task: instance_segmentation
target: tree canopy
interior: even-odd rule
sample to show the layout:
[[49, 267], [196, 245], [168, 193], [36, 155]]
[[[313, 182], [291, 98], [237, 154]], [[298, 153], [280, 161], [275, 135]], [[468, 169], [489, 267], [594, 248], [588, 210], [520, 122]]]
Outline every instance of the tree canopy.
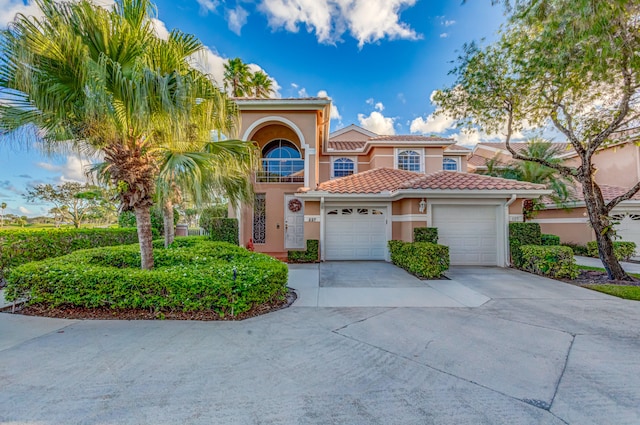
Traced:
[[[441, 111], [458, 119], [463, 126], [479, 128], [487, 132], [505, 132], [507, 146], [514, 158], [536, 162], [556, 170], [565, 177], [570, 177], [580, 182], [589, 217], [596, 236], [602, 261], [611, 278], [629, 279], [613, 254], [612, 242], [615, 232], [610, 214], [613, 208], [640, 190], [640, 181], [622, 195], [606, 202], [596, 181], [592, 159], [597, 150], [610, 144], [630, 140], [635, 134], [640, 116], [638, 105], [638, 91], [640, 81], [640, 3], [630, 0], [525, 0], [505, 3], [510, 14], [508, 22], [501, 30], [499, 40], [483, 47], [473, 42], [465, 45], [452, 72], [456, 77], [454, 85], [436, 93], [433, 98]], [[526, 128], [550, 126], [563, 135], [577, 153], [581, 161], [579, 166], [573, 167], [516, 152], [510, 145], [513, 133]]]

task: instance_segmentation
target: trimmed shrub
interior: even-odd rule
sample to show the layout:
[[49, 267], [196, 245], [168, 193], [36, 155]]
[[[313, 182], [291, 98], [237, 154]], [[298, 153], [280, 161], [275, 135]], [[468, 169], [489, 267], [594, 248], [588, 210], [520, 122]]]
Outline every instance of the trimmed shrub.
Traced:
[[449, 247], [442, 245], [434, 244], [426, 242], [417, 242], [411, 243], [400, 241], [390, 240], [388, 244], [391, 256], [391, 261], [396, 265], [421, 278], [434, 279], [440, 278], [449, 267]]
[[556, 235], [550, 234], [541, 234], [541, 245], [546, 246], [553, 246], [560, 245], [560, 237]]
[[582, 245], [574, 243], [566, 242], [567, 243], [562, 243], [561, 246], [566, 246], [572, 249], [574, 254], [575, 255], [584, 256], [588, 256], [588, 248], [584, 245]]
[[26, 297], [30, 303], [51, 306], [70, 306], [90, 308], [107, 307], [114, 309], [148, 309], [159, 312], [172, 310], [185, 311], [214, 310], [222, 316], [229, 314], [235, 315], [267, 302], [284, 299], [287, 292], [288, 271], [285, 264], [264, 254], [254, 253], [228, 243], [211, 241], [197, 237], [178, 238], [168, 249], [156, 248], [159, 242], [154, 245], [155, 268], [151, 270], [139, 270], [140, 258], [139, 248], [135, 245], [102, 248], [78, 251], [63, 257], [25, 264], [13, 269], [8, 279], [6, 294], [8, 301]]
[[42, 260], [46, 258], [62, 256], [77, 250], [97, 247], [128, 244], [136, 243], [138, 241], [136, 228], [120, 229], [116, 228], [106, 229], [77, 229], [10, 230], [0, 230], [0, 280], [8, 270], [8, 269], [28, 262]]
[[529, 272], [554, 278], [566, 278], [575, 279], [578, 275], [578, 268], [574, 261], [573, 252], [570, 247], [556, 246], [522, 245], [520, 249], [522, 256], [522, 269]]
[[430, 243], [437, 244], [438, 240], [438, 229], [433, 227], [421, 227], [413, 229], [413, 242], [426, 242]]
[[221, 204], [219, 205], [213, 206], [205, 208], [201, 211], [199, 219], [199, 226], [204, 229], [208, 229], [211, 225], [212, 221], [222, 218], [228, 218], [228, 210], [227, 205]]
[[306, 241], [306, 250], [302, 251], [288, 251], [288, 262], [293, 263], [314, 263], [319, 261], [319, 241], [310, 239]]
[[520, 268], [522, 264], [522, 256], [519, 248], [524, 245], [542, 245], [540, 225], [537, 223], [526, 222], [522, 223], [518, 222], [509, 223], [509, 239], [512, 263], [516, 267]]
[[[636, 246], [635, 242], [621, 241], [614, 241], [613, 243], [614, 255], [618, 261], [625, 261], [630, 259], [635, 254]], [[588, 256], [596, 258], [600, 257], [599, 256], [599, 250], [597, 245], [597, 241], [589, 241], [587, 245]]]
[[235, 245], [239, 245], [239, 231], [237, 218], [217, 218], [209, 221], [209, 226], [204, 229], [209, 232], [209, 238], [214, 241], [227, 242]]

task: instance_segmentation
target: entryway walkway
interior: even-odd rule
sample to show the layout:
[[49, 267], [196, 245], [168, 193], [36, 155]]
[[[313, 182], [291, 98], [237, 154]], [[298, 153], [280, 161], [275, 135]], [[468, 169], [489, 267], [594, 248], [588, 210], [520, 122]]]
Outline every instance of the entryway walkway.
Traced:
[[[587, 266], [594, 267], [603, 268], [603, 264], [599, 258], [595, 258], [580, 256], [574, 256], [575, 260], [577, 264]], [[640, 263], [621, 262], [620, 264], [627, 273], [640, 273]]]
[[340, 262], [336, 261], [317, 264], [289, 264], [289, 286], [295, 289], [298, 297], [292, 307], [477, 307], [487, 302], [490, 298], [462, 284], [456, 280], [421, 280], [390, 263], [371, 261], [358, 261]]

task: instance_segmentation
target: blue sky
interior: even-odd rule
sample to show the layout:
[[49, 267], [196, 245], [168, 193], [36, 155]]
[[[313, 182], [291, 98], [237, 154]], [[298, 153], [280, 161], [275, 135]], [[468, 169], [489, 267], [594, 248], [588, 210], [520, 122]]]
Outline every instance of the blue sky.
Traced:
[[[463, 43], [485, 38], [491, 40], [504, 20], [502, 7], [492, 5], [490, 0], [459, 1], [397, 0], [190, 0], [179, 1], [157, 0], [158, 20], [154, 22], [159, 33], [176, 28], [196, 35], [208, 48], [198, 62], [219, 80], [225, 59], [237, 57], [262, 69], [275, 81], [279, 97], [330, 96], [335, 104], [331, 125], [332, 131], [354, 123], [380, 134], [436, 133], [453, 137], [461, 144], [471, 145], [480, 140], [495, 140], [499, 135], [460, 134], [448, 118], [431, 116], [434, 110], [429, 99], [433, 91], [451, 84], [454, 78], [448, 74]], [[50, 158], [39, 153], [37, 149], [15, 146], [0, 140], [0, 200], [10, 204], [6, 212], [30, 216], [45, 214], [49, 206], [27, 203], [21, 195], [28, 184], [55, 183], [83, 178], [82, 170], [89, 162], [71, 154]], [[0, 26], [4, 28], [17, 12], [32, 14], [38, 12], [28, 0], [0, 0]], [[113, 0], [99, 0], [106, 5]]]

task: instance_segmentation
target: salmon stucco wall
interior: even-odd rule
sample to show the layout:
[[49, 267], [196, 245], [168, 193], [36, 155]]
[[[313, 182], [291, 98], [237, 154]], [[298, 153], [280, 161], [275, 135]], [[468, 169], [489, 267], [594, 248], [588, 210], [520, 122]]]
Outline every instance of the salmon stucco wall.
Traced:
[[586, 208], [575, 208], [571, 210], [553, 209], [541, 210], [532, 221], [540, 224], [542, 233], [558, 235], [562, 243], [569, 243], [585, 244], [590, 241], [595, 240], [595, 235], [587, 219]]
[[422, 198], [408, 198], [392, 202], [392, 240], [402, 240], [408, 242], [413, 242], [413, 229], [417, 227], [427, 227], [427, 217], [425, 213], [420, 213], [419, 209], [419, 205]]

